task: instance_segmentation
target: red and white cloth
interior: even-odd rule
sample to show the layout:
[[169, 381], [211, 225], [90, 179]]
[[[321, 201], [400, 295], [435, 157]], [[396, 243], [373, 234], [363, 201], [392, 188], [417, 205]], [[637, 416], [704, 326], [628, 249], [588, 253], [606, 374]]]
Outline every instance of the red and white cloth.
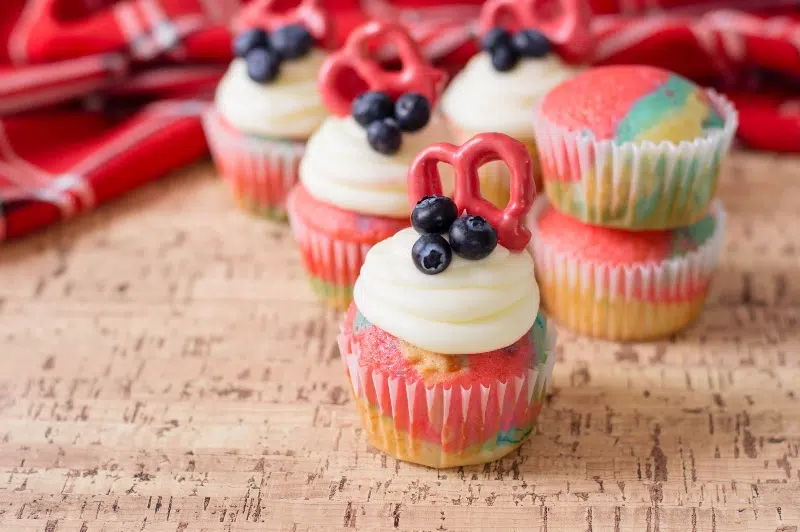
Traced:
[[204, 104], [199, 98], [210, 93], [229, 59], [229, 36], [225, 27], [238, 6], [233, 0], [140, 0], [120, 2], [105, 0], [3, 0], [0, 4], [0, 50], [0, 239], [18, 236], [86, 210], [206, 154], [205, 141], [199, 119]]
[[[229, 22], [239, 7], [240, 0], [1, 0], [0, 9], [0, 63], [0, 239], [19, 236], [62, 219], [66, 219], [205, 155], [206, 148], [199, 117], [230, 57]], [[800, 0], [589, 0], [594, 13], [592, 32], [597, 39], [595, 61], [651, 63], [669, 68], [726, 91], [740, 107], [740, 138], [756, 148], [800, 152]], [[392, 19], [408, 26], [429, 56], [454, 73], [476, 50], [473, 38], [481, 0], [327, 0], [327, 7], [336, 13], [338, 43], [355, 27], [369, 18]]]

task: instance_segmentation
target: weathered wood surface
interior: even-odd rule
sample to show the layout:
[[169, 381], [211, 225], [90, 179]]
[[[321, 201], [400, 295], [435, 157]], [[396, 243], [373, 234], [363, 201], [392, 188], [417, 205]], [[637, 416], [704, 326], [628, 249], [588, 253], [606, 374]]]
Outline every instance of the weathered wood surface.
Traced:
[[738, 153], [733, 157], [720, 191], [731, 217], [724, 262], [705, 314], [697, 325], [668, 342], [627, 346], [587, 340], [562, 331], [552, 391], [537, 434], [511, 457], [485, 466], [439, 472], [399, 462], [370, 450], [360, 430], [335, 345], [336, 316], [318, 308], [306, 287], [287, 228], [242, 216], [231, 204], [208, 164], [194, 167], [70, 223], [0, 248], [0, 529], [18, 532], [161, 532], [355, 529], [601, 531], [798, 531], [800, 519], [800, 159]]

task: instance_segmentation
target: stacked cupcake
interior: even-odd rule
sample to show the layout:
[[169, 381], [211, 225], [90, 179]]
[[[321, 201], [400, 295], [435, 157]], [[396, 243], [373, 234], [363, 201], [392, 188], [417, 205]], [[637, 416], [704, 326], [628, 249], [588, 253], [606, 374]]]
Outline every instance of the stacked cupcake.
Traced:
[[583, 334], [623, 341], [655, 339], [675, 332], [700, 315], [721, 250], [726, 215], [720, 202], [713, 199], [722, 162], [730, 147], [737, 125], [737, 112], [724, 97], [665, 70], [643, 66], [616, 66], [591, 69], [555, 87], [535, 106], [534, 127], [547, 198], [539, 198], [531, 212], [532, 246], [544, 305], [551, 316]]

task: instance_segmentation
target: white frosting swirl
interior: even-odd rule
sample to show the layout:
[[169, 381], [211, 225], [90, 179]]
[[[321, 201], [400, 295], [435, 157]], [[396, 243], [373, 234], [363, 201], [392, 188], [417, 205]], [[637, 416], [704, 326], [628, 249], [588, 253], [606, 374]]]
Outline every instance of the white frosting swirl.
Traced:
[[482, 52], [472, 58], [461, 72], [453, 80], [442, 98], [442, 108], [445, 114], [456, 126], [469, 132], [495, 131], [518, 137], [533, 138], [533, 126], [532, 115], [534, 104], [552, 88], [580, 71], [566, 64], [554, 53], [541, 58], [522, 58], [514, 68], [507, 72], [500, 72], [493, 67], [488, 53]]
[[487, 258], [475, 261], [467, 260], [453, 254], [452, 262], [443, 273], [428, 276], [418, 271], [411, 259], [411, 248], [419, 236], [414, 229], [408, 228], [374, 246], [368, 253], [354, 288], [354, 303], [366, 319], [387, 332], [419, 348], [442, 354], [455, 355], [481, 353], [503, 348], [517, 341], [531, 329], [537, 316], [540, 295], [534, 276], [532, 256], [526, 251], [512, 252], [499, 245]]
[[262, 83], [254, 81], [248, 76], [245, 60], [235, 58], [217, 88], [215, 101], [217, 110], [235, 128], [247, 134], [269, 137], [276, 137], [305, 140], [318, 128], [327, 115], [317, 87], [317, 73], [327, 54], [314, 48], [309, 54], [300, 59], [283, 61], [278, 77], [274, 81]]
[[[432, 144], [450, 140], [450, 135], [442, 116], [434, 112], [428, 125], [420, 131], [412, 133], [403, 133], [401, 149], [393, 155], [383, 155], [372, 148], [367, 141], [366, 129], [360, 125], [351, 117], [329, 117], [310, 139], [299, 168], [300, 178], [308, 193], [319, 200], [352, 211], [364, 214], [400, 218], [408, 216], [410, 211], [407, 189], [407, 177], [408, 167], [418, 153]], [[443, 183], [447, 194], [448, 182], [446, 174]]]

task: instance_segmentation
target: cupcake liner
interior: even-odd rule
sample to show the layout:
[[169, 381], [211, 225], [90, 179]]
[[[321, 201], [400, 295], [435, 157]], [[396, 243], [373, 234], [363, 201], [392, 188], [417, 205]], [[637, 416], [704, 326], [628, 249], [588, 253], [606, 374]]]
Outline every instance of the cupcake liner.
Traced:
[[546, 192], [554, 207], [566, 214], [587, 223], [632, 230], [665, 229], [690, 225], [701, 219], [707, 211], [715, 192], [721, 164], [732, 143], [739, 119], [735, 108], [725, 97], [708, 89], [707, 94], [724, 119], [724, 126], [692, 141], [683, 141], [679, 143], [629, 142], [618, 144], [611, 140], [597, 140], [581, 131], [571, 132], [545, 118], [539, 105], [534, 111], [534, 129], [540, 156]]
[[[478, 171], [480, 182], [480, 190], [483, 197], [498, 207], [503, 208], [507, 205], [510, 198], [510, 172], [507, 166], [501, 161], [494, 161], [481, 166]], [[533, 164], [533, 174], [537, 192], [541, 191], [543, 186], [536, 143], [533, 138], [514, 137], [524, 144], [530, 153]], [[481, 132], [471, 132], [460, 128], [452, 123], [448, 122], [450, 130], [453, 135], [455, 144], [462, 144]]]
[[332, 238], [303, 221], [302, 217], [298, 216], [290, 196], [287, 206], [290, 225], [301, 254], [303, 263], [308, 272], [313, 291], [329, 305], [338, 310], [346, 310], [352, 299], [352, 289], [359, 274], [367, 253], [374, 243], [351, 242]]
[[228, 184], [235, 199], [245, 210], [264, 217], [276, 219], [286, 219], [285, 207], [287, 195], [298, 179], [298, 171], [300, 160], [305, 150], [305, 142], [271, 139], [243, 134], [224, 122], [220, 114], [212, 108], [202, 118], [211, 153], [222, 177]]
[[538, 233], [538, 219], [550, 203], [543, 197], [536, 200], [531, 211], [529, 224], [533, 234], [530, 246], [535, 262], [535, 270], [542, 296], [542, 302], [550, 316], [582, 334], [614, 340], [628, 341], [656, 339], [676, 332], [696, 318], [702, 311], [710, 284], [722, 250], [726, 225], [726, 214], [720, 200], [715, 200], [709, 209], [716, 222], [713, 234], [695, 250], [683, 256], [666, 259], [662, 262], [631, 265], [617, 265], [586, 260], [560, 252], [547, 245]]
[[359, 345], [342, 328], [338, 337], [340, 351], [367, 436], [371, 444], [396, 458], [433, 467], [454, 467], [491, 461], [500, 458], [523, 443], [535, 426], [552, 374], [555, 357], [554, 349], [556, 338], [553, 326], [546, 327], [545, 360], [522, 375], [502, 381], [475, 383], [469, 386], [447, 383], [427, 384], [417, 377], [413, 380], [361, 366], [359, 362]]

